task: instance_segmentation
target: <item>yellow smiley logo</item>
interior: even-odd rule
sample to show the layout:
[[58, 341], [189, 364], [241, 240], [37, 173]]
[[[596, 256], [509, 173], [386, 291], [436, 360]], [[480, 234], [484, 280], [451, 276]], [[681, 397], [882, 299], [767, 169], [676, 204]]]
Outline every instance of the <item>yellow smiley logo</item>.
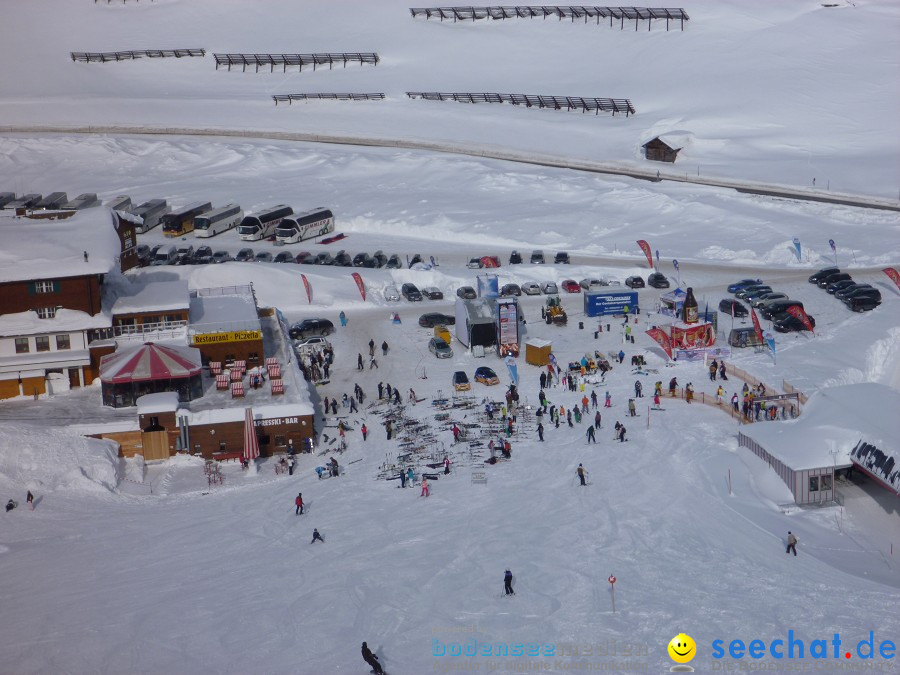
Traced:
[[685, 634], [681, 633], [671, 639], [668, 645], [668, 653], [671, 659], [677, 663], [683, 664], [691, 661], [696, 654], [696, 645], [693, 639]]

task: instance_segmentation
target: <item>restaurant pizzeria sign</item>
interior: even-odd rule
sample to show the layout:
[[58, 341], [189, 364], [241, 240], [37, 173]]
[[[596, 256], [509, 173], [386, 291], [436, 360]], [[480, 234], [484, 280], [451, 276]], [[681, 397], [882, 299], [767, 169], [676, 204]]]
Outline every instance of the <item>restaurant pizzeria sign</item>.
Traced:
[[205, 334], [195, 334], [193, 337], [193, 344], [197, 345], [212, 344], [230, 342], [238, 342], [262, 339], [262, 333], [258, 330], [251, 330], [249, 331], [239, 331]]

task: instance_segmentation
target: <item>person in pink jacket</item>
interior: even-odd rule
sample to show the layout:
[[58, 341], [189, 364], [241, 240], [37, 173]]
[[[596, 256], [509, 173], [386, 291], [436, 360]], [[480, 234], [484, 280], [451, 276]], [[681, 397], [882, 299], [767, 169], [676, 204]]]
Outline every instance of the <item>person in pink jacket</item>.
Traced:
[[421, 484], [422, 490], [420, 496], [423, 497], [429, 497], [429, 488], [428, 481], [423, 477]]

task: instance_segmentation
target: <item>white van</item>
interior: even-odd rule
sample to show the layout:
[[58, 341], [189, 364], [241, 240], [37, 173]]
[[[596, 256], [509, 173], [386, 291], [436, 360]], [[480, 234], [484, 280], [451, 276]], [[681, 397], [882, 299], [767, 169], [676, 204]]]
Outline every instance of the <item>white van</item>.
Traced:
[[151, 266], [174, 265], [178, 258], [177, 248], [173, 245], [162, 245], [157, 251], [157, 252], [150, 264]]

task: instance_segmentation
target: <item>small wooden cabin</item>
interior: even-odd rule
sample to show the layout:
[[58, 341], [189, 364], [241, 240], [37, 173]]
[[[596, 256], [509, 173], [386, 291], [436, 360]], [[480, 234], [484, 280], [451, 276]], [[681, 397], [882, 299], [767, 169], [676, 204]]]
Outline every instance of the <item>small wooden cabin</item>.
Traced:
[[681, 148], [673, 148], [659, 138], [658, 136], [643, 145], [646, 159], [648, 160], [674, 163], [676, 159], [677, 155]]

